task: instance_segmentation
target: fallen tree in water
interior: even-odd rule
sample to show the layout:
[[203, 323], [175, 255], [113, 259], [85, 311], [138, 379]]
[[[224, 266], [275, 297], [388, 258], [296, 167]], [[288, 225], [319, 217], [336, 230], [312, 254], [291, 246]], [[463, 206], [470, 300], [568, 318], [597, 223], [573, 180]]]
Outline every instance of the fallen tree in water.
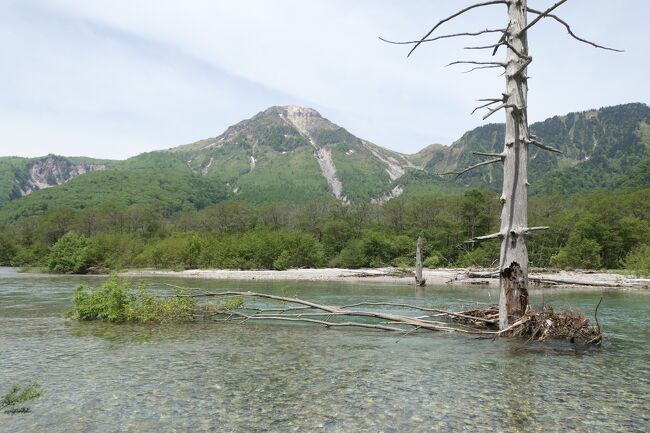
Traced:
[[[154, 294], [146, 292], [144, 288], [130, 289], [126, 283], [111, 278], [99, 289], [77, 288], [74, 299], [74, 308], [66, 315], [79, 320], [101, 320], [114, 322], [165, 323], [196, 321], [230, 322], [242, 324], [251, 321], [273, 321], [298, 322], [330, 328], [339, 327], [358, 327], [399, 333], [405, 335], [421, 330], [428, 331], [474, 335], [480, 338], [521, 337], [542, 341], [550, 339], [562, 339], [578, 344], [599, 344], [602, 338], [599, 325], [591, 326], [588, 319], [573, 312], [554, 312], [550, 307], [541, 312], [536, 312], [529, 308], [519, 320], [503, 330], [499, 330], [498, 306], [489, 306], [463, 311], [451, 311], [412, 304], [383, 302], [365, 302], [336, 306], [322, 304], [297, 298], [249, 291], [231, 291], [213, 292], [200, 289], [190, 289], [168, 284], [176, 292], [172, 294]], [[410, 311], [414, 314], [400, 313], [395, 311]]]
[[[599, 325], [591, 325], [589, 319], [572, 311], [555, 312], [550, 306], [539, 312], [530, 309], [517, 321], [503, 330], [499, 330], [498, 306], [494, 305], [466, 311], [449, 311], [401, 303], [377, 302], [364, 302], [340, 306], [323, 305], [300, 299], [254, 292], [226, 291], [187, 295], [196, 298], [253, 298], [276, 301], [286, 305], [282, 307], [262, 307], [241, 302], [237, 308], [220, 310], [206, 315], [197, 315], [198, 319], [209, 319], [242, 323], [252, 320], [283, 321], [305, 322], [326, 327], [364, 327], [409, 334], [418, 330], [423, 330], [453, 333], [471, 334], [486, 338], [507, 337], [519, 337], [539, 341], [554, 339], [566, 340], [576, 344], [601, 344], [602, 334]], [[426, 314], [414, 316], [377, 310], [368, 310], [367, 307], [389, 307], [395, 309], [413, 310]], [[349, 322], [349, 318], [365, 320]]]

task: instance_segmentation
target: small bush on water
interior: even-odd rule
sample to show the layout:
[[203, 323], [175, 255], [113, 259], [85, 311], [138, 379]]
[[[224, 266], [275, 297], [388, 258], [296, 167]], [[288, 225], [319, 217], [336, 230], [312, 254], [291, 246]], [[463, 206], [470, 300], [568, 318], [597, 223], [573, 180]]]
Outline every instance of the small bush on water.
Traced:
[[197, 307], [194, 299], [178, 295], [164, 298], [155, 296], [147, 292], [143, 286], [133, 289], [129, 287], [127, 283], [116, 278], [111, 278], [98, 289], [86, 288], [80, 285], [76, 290], [74, 296], [74, 308], [66, 313], [67, 317], [82, 320], [100, 320], [112, 322], [159, 323], [181, 322], [190, 321]]
[[20, 406], [25, 402], [40, 398], [43, 394], [40, 384], [37, 382], [32, 382], [25, 386], [14, 385], [0, 400], [0, 411], [9, 414], [22, 413], [26, 413], [30, 412], [30, 408], [25, 406]]

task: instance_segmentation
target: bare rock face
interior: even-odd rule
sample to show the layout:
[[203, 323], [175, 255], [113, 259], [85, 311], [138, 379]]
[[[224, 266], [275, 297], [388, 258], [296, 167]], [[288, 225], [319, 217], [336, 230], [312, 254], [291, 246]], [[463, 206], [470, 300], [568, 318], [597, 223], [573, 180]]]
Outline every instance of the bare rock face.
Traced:
[[79, 175], [94, 171], [106, 170], [106, 164], [94, 164], [88, 163], [80, 164], [76, 164], [66, 158], [54, 155], [49, 155], [45, 157], [35, 160], [27, 165], [27, 174], [26, 179], [22, 180], [16, 179], [16, 183], [20, 191], [21, 196], [25, 196], [35, 191], [53, 186], [60, 185]]

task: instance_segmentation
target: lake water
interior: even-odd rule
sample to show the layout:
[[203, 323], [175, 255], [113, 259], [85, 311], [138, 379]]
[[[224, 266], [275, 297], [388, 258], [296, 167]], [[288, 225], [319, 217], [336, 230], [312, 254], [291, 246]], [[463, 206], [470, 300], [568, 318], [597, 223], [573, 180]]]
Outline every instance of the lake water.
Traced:
[[[650, 432], [650, 292], [601, 290], [557, 290], [533, 291], [532, 300], [535, 307], [544, 302], [558, 308], [573, 308], [591, 316], [600, 298], [604, 298], [598, 314], [608, 339], [602, 348], [584, 351], [568, 346], [529, 344], [505, 339], [491, 340], [421, 331], [402, 337], [387, 332], [353, 328], [327, 329], [306, 325], [249, 322], [242, 325], [217, 323], [158, 326], [121, 325], [63, 320], [61, 314], [70, 306], [72, 292], [78, 284], [100, 285], [101, 277], [22, 275], [10, 269], [0, 269], [0, 391], [4, 392], [12, 384], [39, 380], [46, 396], [30, 404], [32, 413], [0, 416], [0, 432], [406, 432]], [[453, 309], [471, 307], [476, 302], [496, 302], [497, 289], [432, 286], [417, 294], [413, 287], [367, 283], [359, 284], [285, 282], [263, 283], [164, 279], [178, 285], [216, 289], [252, 290], [296, 296], [332, 305], [364, 301], [402, 302]], [[163, 280], [145, 279], [154, 284]]]

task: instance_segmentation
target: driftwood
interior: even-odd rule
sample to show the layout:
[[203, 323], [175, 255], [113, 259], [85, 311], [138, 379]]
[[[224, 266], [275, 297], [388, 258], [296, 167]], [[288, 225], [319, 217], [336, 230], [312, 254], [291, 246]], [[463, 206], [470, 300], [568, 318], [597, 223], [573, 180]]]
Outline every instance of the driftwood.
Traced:
[[[541, 276], [535, 277], [529, 276], [528, 278], [529, 282], [544, 285], [567, 285], [578, 286], [612, 288], [617, 287], [641, 288], [649, 286], [648, 281], [644, 280], [632, 281], [621, 281], [621, 280], [609, 282], [605, 281], [589, 281], [566, 278], [554, 278]], [[495, 279], [500, 277], [499, 272], [495, 271], [474, 271], [468, 270], [461, 276], [468, 279]], [[583, 271], [584, 274], [594, 274], [596, 271]]]
[[415, 279], [416, 285], [420, 287], [424, 287], [427, 281], [422, 277], [423, 267], [422, 255], [423, 251], [423, 241], [422, 237], [418, 237], [416, 251], [416, 260]]
[[408, 270], [403, 270], [398, 268], [394, 268], [387, 271], [371, 271], [373, 272], [365, 271], [361, 271], [346, 275], [347, 274], [341, 274], [340, 277], [343, 278], [362, 278], [385, 277], [408, 277], [413, 275], [412, 271]]
[[[598, 344], [601, 340], [600, 328], [589, 325], [589, 320], [574, 313], [555, 313], [551, 310], [538, 313], [528, 310], [521, 319], [502, 330], [498, 330], [499, 322], [499, 310], [497, 305], [457, 312], [402, 303], [380, 302], [362, 302], [338, 306], [325, 305], [302, 299], [248, 291], [234, 291], [212, 292], [202, 290], [200, 293], [182, 293], [174, 296], [208, 299], [241, 300], [240, 302], [226, 302], [221, 305], [208, 305], [198, 311], [194, 318], [198, 320], [243, 323], [250, 321], [275, 321], [298, 322], [327, 327], [359, 327], [400, 333], [405, 336], [419, 330], [473, 335], [492, 338], [507, 336], [518, 336], [540, 340], [551, 338], [567, 339], [575, 343]], [[369, 310], [364, 308], [369, 306], [412, 310], [427, 313], [426, 315], [413, 316], [378, 310]], [[257, 304], [247, 305], [242, 301], [246, 298], [279, 303], [279, 306], [269, 307]], [[167, 284], [173, 287], [187, 289]]]

